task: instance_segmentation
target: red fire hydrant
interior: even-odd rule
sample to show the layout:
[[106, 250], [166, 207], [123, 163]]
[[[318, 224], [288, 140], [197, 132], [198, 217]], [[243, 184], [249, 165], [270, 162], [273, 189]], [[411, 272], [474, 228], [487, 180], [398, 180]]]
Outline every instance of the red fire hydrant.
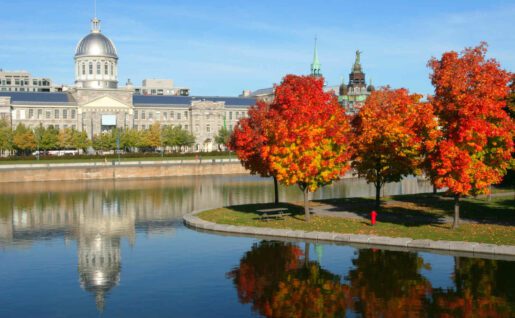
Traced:
[[371, 224], [372, 226], [375, 225], [377, 216], [377, 212], [376, 211], [372, 211], [370, 214], [371, 220]]

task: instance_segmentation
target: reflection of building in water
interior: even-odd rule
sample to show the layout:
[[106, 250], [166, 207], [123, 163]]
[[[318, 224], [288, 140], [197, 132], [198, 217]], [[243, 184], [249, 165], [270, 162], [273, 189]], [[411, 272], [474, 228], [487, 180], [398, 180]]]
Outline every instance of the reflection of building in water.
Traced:
[[131, 242], [134, 242], [135, 232], [135, 215], [132, 209], [124, 210], [120, 209], [120, 205], [117, 198], [109, 199], [104, 196], [102, 200], [97, 200], [99, 209], [92, 210], [80, 214], [79, 225], [77, 229], [78, 265], [81, 287], [89, 292], [94, 293], [98, 310], [103, 311], [105, 304], [105, 296], [113, 287], [117, 286], [120, 280], [121, 260], [120, 241], [123, 236], [128, 237]]

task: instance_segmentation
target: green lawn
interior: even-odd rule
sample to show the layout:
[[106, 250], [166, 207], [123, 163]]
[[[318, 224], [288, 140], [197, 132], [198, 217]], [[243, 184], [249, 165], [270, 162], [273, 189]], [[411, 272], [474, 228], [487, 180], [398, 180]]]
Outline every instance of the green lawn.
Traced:
[[[293, 215], [280, 220], [266, 222], [259, 220], [256, 210], [274, 206], [270, 204], [256, 204], [235, 206], [207, 211], [197, 215], [202, 219], [217, 223], [235, 225], [292, 229], [297, 230], [379, 235], [394, 237], [406, 237], [417, 239], [464, 241], [511, 245], [515, 245], [515, 199], [512, 195], [492, 198], [490, 202], [486, 199], [464, 199], [461, 206], [463, 219], [475, 222], [462, 223], [458, 229], [451, 230], [452, 223], [442, 222], [438, 217], [445, 216], [452, 216], [453, 201], [442, 196], [424, 195], [412, 195], [410, 196], [398, 196], [384, 200], [383, 207], [379, 213], [379, 222], [374, 226], [370, 226], [369, 221], [327, 216], [313, 216], [310, 222], [304, 222], [303, 208], [296, 204], [280, 204], [289, 208]], [[312, 208], [327, 204], [336, 208], [354, 212], [366, 218], [373, 207], [373, 199], [340, 199], [312, 202]]]
[[[39, 159], [41, 160], [34, 159], [4, 160], [0, 160], [0, 165], [25, 164], [37, 164], [60, 163], [78, 163], [105, 162], [106, 158], [109, 163], [113, 161], [118, 161], [118, 158], [111, 155], [105, 157], [99, 156], [88, 158], [61, 157]], [[143, 161], [159, 161], [182, 160], [192, 160], [196, 159], [195, 154], [187, 154], [189, 155], [171, 156], [166, 156], [162, 157], [158, 155], [154, 157], [126, 157], [128, 158], [121, 157], [120, 161], [126, 162]], [[234, 154], [230, 156], [225, 154], [216, 155], [218, 154], [201, 154], [200, 156], [203, 160], [236, 158]]]

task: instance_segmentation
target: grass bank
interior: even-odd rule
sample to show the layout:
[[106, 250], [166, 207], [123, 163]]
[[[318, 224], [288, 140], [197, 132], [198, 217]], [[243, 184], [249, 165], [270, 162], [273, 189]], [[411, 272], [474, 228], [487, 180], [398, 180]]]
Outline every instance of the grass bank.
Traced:
[[[118, 155], [110, 155], [101, 156], [99, 155], [91, 156], [84, 155], [78, 156], [65, 156], [61, 157], [49, 156], [43, 157], [38, 160], [34, 157], [4, 158], [0, 159], [0, 165], [25, 164], [37, 164], [60, 163], [84, 163], [112, 161], [118, 161]], [[124, 155], [120, 155], [120, 161], [124, 162], [145, 161], [158, 161], [181, 160], [194, 160], [200, 158], [203, 160], [220, 159], [234, 159], [236, 158], [234, 154], [224, 153], [215, 153], [201, 153], [197, 154], [193, 153], [181, 154], [168, 154], [161, 156], [158, 154], [140, 156], [132, 154], [130, 156]]]
[[453, 204], [452, 199], [440, 196], [424, 195], [397, 196], [385, 199], [378, 217], [379, 221], [375, 226], [371, 226], [367, 218], [374, 205], [373, 199], [364, 198], [329, 200], [311, 202], [311, 209], [315, 213], [310, 222], [305, 222], [303, 216], [303, 207], [299, 204], [292, 204], [282, 203], [281, 206], [286, 207], [293, 213], [282, 220], [264, 221], [259, 220], [259, 215], [256, 211], [260, 209], [273, 207], [273, 204], [255, 204], [234, 206], [207, 211], [197, 215], [201, 219], [217, 223], [233, 225], [277, 228], [310, 231], [318, 231], [374, 235], [394, 237], [406, 237], [414, 239], [422, 239], [475, 242], [509, 245], [515, 245], [515, 199], [513, 194], [479, 199], [463, 199], [461, 210], [463, 222], [458, 229], [452, 230], [451, 220]]

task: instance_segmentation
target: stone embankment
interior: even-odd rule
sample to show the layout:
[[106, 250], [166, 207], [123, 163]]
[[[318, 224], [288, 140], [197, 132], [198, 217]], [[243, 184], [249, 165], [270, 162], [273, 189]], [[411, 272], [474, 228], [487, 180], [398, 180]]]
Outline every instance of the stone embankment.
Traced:
[[183, 217], [185, 224], [190, 227], [203, 230], [257, 236], [288, 238], [316, 241], [331, 242], [387, 247], [399, 247], [408, 250], [427, 250], [451, 252], [462, 252], [467, 254], [467, 256], [476, 256], [480, 257], [489, 256], [507, 256], [512, 257], [515, 261], [515, 246], [507, 245], [499, 245], [469, 242], [455, 241], [436, 241], [424, 239], [420, 240], [408, 238], [396, 237], [390, 237], [356, 234], [347, 234], [328, 232], [319, 232], [315, 231], [309, 232], [300, 230], [280, 229], [257, 227], [227, 225], [215, 223], [203, 220], [195, 215], [204, 211], [195, 211]]
[[134, 179], [141, 178], [154, 178], [175, 176], [206, 175], [241, 174], [249, 173], [242, 166], [238, 159], [204, 159], [202, 160], [183, 160], [147, 161], [133, 161], [119, 162], [115, 161], [99, 162], [61, 163], [39, 164], [24, 164], [0, 165], [0, 182], [4, 183], [11, 182], [61, 181], [80, 180]]

